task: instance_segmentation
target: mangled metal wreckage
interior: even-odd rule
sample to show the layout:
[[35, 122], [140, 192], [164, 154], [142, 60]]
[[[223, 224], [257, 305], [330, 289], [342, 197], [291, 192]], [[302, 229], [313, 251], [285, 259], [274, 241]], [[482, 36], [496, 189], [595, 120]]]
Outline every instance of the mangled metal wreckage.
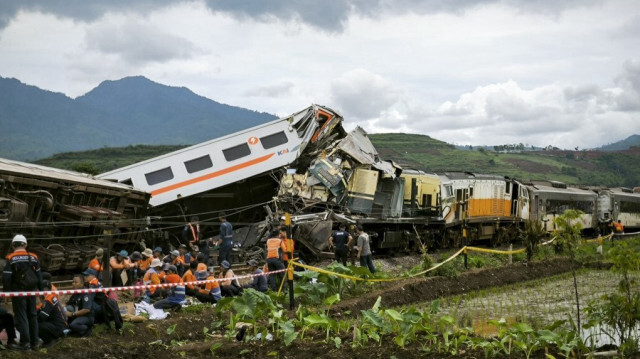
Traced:
[[[198, 215], [205, 231], [215, 238], [219, 213], [224, 210], [235, 227], [234, 240], [245, 249], [250, 249], [266, 239], [270, 227], [280, 222], [284, 213], [291, 213], [293, 234], [304, 254], [316, 256], [327, 247], [327, 241], [335, 221], [365, 224], [372, 233], [374, 248], [407, 247], [406, 220], [401, 218], [405, 194], [404, 179], [400, 177], [401, 169], [391, 162], [381, 160], [364, 130], [359, 127], [347, 134], [342, 126], [342, 118], [336, 111], [323, 106], [313, 105], [290, 116], [103, 174], [97, 177], [128, 184], [151, 193], [150, 214], [156, 229], [147, 246], [168, 240], [175, 246], [181, 240], [175, 228], [193, 215]], [[420, 221], [425, 222], [429, 217], [422, 217]]]

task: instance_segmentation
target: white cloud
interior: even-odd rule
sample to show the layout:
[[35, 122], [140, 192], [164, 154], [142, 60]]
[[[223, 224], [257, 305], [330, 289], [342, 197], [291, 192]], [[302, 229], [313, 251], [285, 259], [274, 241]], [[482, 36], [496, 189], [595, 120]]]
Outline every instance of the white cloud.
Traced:
[[401, 93], [391, 82], [380, 76], [363, 69], [355, 69], [345, 73], [341, 76], [331, 82], [331, 94], [333, 98], [333, 102], [344, 111], [343, 116], [347, 116], [355, 120], [370, 119], [376, 117], [393, 105], [400, 99]]
[[84, 0], [5, 2], [0, 7], [0, 77], [13, 77], [48, 90], [63, 92], [73, 97], [86, 93], [101, 82], [139, 74], [170, 86], [184, 86], [215, 101], [285, 116], [316, 102], [339, 110], [345, 116], [347, 128], [359, 124], [369, 131], [397, 131], [421, 133], [450, 142], [477, 144], [508, 143], [588, 147], [616, 141], [640, 131], [640, 67], [635, 49], [639, 48], [638, 5], [636, 0], [568, 1], [471, 0], [462, 2], [402, 0], [263, 1], [258, 4], [228, 0], [187, 1], [159, 0], [88, 2]]

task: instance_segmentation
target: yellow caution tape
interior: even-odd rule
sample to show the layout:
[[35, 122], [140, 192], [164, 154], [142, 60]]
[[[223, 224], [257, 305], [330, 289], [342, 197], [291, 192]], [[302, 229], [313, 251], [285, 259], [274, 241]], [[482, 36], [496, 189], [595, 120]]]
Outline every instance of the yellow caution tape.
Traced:
[[[296, 266], [312, 271], [325, 274], [339, 277], [356, 281], [377, 282], [389, 282], [407, 279], [425, 274], [436, 269], [454, 259], [461, 254], [466, 254], [471, 251], [486, 253], [501, 254], [507, 255], [512, 254], [517, 254], [526, 252], [526, 248], [508, 251], [509, 250], [498, 250], [467, 246], [465, 246], [445, 260], [424, 271], [406, 276], [391, 278], [365, 278], [333, 272], [325, 269], [300, 263], [295, 260], [289, 261], [289, 267]], [[593, 240], [588, 240], [585, 242], [597, 242], [602, 243], [603, 239], [610, 238], [613, 234]], [[553, 237], [550, 241], [541, 244], [544, 245], [552, 243], [557, 237]], [[280, 287], [279, 294], [282, 287], [283, 281]]]
[[499, 250], [487, 249], [475, 247], [466, 247], [469, 251], [482, 252], [486, 253], [503, 254], [515, 254], [527, 252], [525, 248], [509, 251]]

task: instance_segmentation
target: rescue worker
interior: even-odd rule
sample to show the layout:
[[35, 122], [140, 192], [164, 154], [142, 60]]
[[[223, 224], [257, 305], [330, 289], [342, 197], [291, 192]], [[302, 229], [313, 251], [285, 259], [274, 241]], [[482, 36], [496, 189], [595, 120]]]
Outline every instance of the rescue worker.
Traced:
[[123, 283], [122, 272], [126, 272], [129, 268], [129, 263], [124, 259], [128, 259], [128, 253], [126, 250], [122, 250], [116, 253], [116, 255], [112, 256], [109, 261], [112, 284], [112, 286], [117, 287], [125, 285], [127, 283]]
[[170, 265], [168, 269], [168, 273], [165, 279], [165, 283], [178, 284], [167, 289], [168, 294], [167, 298], [161, 300], [153, 304], [154, 308], [159, 309], [179, 309], [185, 302], [185, 287], [179, 275], [178, 275], [176, 266]]
[[613, 221], [612, 220], [611, 225], [613, 228], [615, 233], [623, 233], [624, 231], [624, 226], [621, 222], [621, 220], [616, 221], [618, 222]]
[[225, 260], [220, 265], [221, 271], [220, 275], [220, 279], [225, 279], [220, 282], [220, 286], [222, 295], [226, 297], [230, 297], [235, 296], [240, 294], [242, 288], [239, 283], [233, 271], [229, 262]]
[[164, 255], [161, 247], [157, 246], [153, 251], [153, 257], [158, 259], [161, 260], [163, 259]]
[[[17, 292], [43, 290], [42, 276], [40, 270], [40, 264], [37, 255], [27, 252], [27, 240], [24, 235], [18, 234], [13, 237], [11, 244], [14, 251], [6, 257], [7, 263], [3, 272], [3, 284], [5, 292]], [[20, 344], [10, 343], [8, 348], [22, 350], [37, 349], [41, 346], [42, 342], [38, 337], [39, 328], [37, 319], [36, 300], [35, 296], [21, 296], [12, 298], [12, 305], [16, 329], [20, 332]]]
[[250, 268], [251, 273], [253, 276], [252, 282], [248, 284], [243, 285], [243, 288], [251, 288], [258, 291], [262, 292], [266, 292], [268, 289], [268, 284], [266, 275], [264, 274], [262, 270], [258, 268], [258, 262], [254, 259], [247, 261], [247, 264]]
[[348, 252], [353, 240], [353, 238], [350, 233], [346, 231], [346, 225], [341, 223], [338, 231], [334, 231], [328, 240], [330, 247], [334, 247], [335, 252], [335, 260], [341, 263], [346, 267]]
[[[43, 341], [45, 346], [51, 346], [60, 340], [65, 335], [64, 331], [68, 329], [67, 320], [57, 294], [50, 293], [45, 296], [41, 307], [38, 312], [39, 330], [39, 336]], [[48, 281], [44, 281], [43, 286], [44, 290], [47, 291], [53, 290], [51, 283]]]
[[357, 256], [360, 261], [360, 266], [367, 267], [371, 273], [375, 273], [376, 270], [373, 262], [371, 249], [370, 248], [370, 242], [368, 234], [364, 231], [362, 225], [357, 225], [356, 229], [358, 233], [358, 237], [357, 241], [358, 251]]
[[128, 283], [135, 283], [138, 278], [142, 276], [142, 273], [140, 269], [140, 263], [142, 259], [141, 253], [135, 250], [130, 256], [128, 262], [129, 268], [127, 271], [129, 280]]
[[231, 256], [231, 252], [233, 247], [233, 231], [231, 223], [226, 220], [226, 215], [223, 211], [219, 216], [220, 223], [220, 237], [217, 243], [219, 247], [218, 263], [222, 263], [222, 261], [232, 262]]
[[170, 254], [170, 264], [176, 266], [179, 275], [181, 275], [184, 273], [185, 263], [184, 253], [182, 253], [178, 250], [172, 250]]
[[194, 245], [198, 245], [201, 239], [201, 233], [199, 224], [199, 220], [198, 216], [192, 216], [188, 222], [183, 229], [182, 236], [183, 242], [187, 242], [192, 249]]
[[199, 247], [195, 245], [193, 246], [192, 246], [190, 251], [189, 252], [185, 257], [186, 260], [188, 257], [188, 262], [190, 263], [194, 261], [197, 262], [199, 261], [197, 259], [200, 253], [199, 252]]
[[104, 250], [102, 248], [98, 248], [96, 251], [94, 258], [89, 262], [88, 268], [94, 269], [98, 274], [98, 278], [102, 279], [103, 265], [102, 261], [103, 257]]
[[[269, 272], [285, 269], [282, 259], [282, 253], [286, 250], [284, 242], [280, 236], [280, 231], [276, 229], [271, 232], [271, 238], [267, 239], [266, 247], [267, 255], [266, 260]], [[284, 274], [281, 272], [269, 277], [271, 289], [276, 292], [282, 280]]]
[[[161, 269], [163, 264], [162, 261], [155, 257], [151, 263], [150, 267], [145, 274], [143, 280], [143, 285], [148, 285], [155, 284], [153, 285], [161, 284], [162, 282], [158, 273]], [[163, 288], [157, 287], [150, 287], [145, 289], [145, 294], [147, 298], [159, 298], [164, 296], [164, 292]]]
[[196, 290], [196, 286], [189, 282], [193, 282], [197, 280], [195, 275], [196, 269], [197, 271], [198, 262], [192, 260], [189, 265], [189, 269], [185, 271], [185, 272], [181, 278], [185, 285], [186, 286], [185, 291], [186, 295], [195, 296]]
[[[94, 323], [94, 319], [95, 315], [93, 305], [95, 294], [93, 293], [75, 293], [70, 298], [65, 308], [68, 322], [71, 333], [77, 336], [85, 336], [90, 334]], [[73, 289], [84, 289], [84, 280], [82, 275], [75, 275], [73, 278], [72, 285]], [[85, 273], [90, 270], [92, 269], [87, 269]]]
[[151, 249], [150, 248], [146, 248], [141, 254], [142, 258], [139, 262], [138, 267], [140, 272], [140, 276], [143, 277], [147, 270], [150, 268], [151, 262], [153, 259], [153, 253]]
[[196, 294], [196, 298], [201, 302], [206, 303], [216, 303], [222, 298], [220, 286], [214, 275], [208, 273], [206, 265], [203, 263], [199, 263], [197, 266], [197, 270], [195, 274], [197, 280], [202, 281], [206, 280], [210, 281], [204, 284], [200, 284], [198, 290]]
[[182, 276], [188, 267], [188, 266], [190, 262], [190, 253], [188, 253], [187, 246], [184, 244], [180, 244], [179, 249], [179, 255], [178, 257], [181, 264], [182, 268], [181, 268], [177, 266], [179, 275]]

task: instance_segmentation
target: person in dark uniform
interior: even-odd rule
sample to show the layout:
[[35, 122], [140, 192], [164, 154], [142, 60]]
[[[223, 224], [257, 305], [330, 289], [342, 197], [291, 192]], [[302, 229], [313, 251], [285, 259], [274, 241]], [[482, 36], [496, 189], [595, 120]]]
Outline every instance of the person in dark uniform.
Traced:
[[[68, 329], [68, 326], [65, 314], [57, 295], [53, 293], [49, 293], [45, 298], [39, 311], [38, 310], [39, 330], [39, 336], [44, 342], [45, 347], [53, 344], [63, 337], [65, 329]], [[51, 290], [51, 283], [48, 281], [44, 281], [43, 288], [47, 291]]]
[[223, 211], [219, 217], [221, 223], [220, 228], [220, 238], [217, 243], [221, 249], [219, 249], [218, 264], [219, 264], [225, 261], [232, 263], [231, 257], [231, 253], [233, 246], [233, 231], [231, 223], [226, 220], [226, 215]]
[[[25, 236], [19, 234], [13, 237], [11, 246], [15, 250], [6, 257], [7, 263], [3, 272], [3, 283], [5, 292], [17, 292], [43, 290], [42, 276], [40, 270], [40, 266], [37, 255], [26, 252], [27, 240]], [[38, 325], [36, 305], [36, 296], [30, 296], [26, 297], [12, 297], [12, 304], [16, 328], [20, 333], [20, 344], [13, 343], [9, 344], [9, 349], [18, 349], [22, 350], [37, 349], [41, 346], [42, 342], [38, 337]]]
[[335, 260], [341, 263], [346, 267], [348, 253], [352, 243], [353, 239], [350, 233], [346, 231], [346, 227], [344, 223], [339, 225], [339, 230], [334, 232], [328, 240], [331, 247], [335, 247]]
[[[92, 328], [94, 323], [94, 318], [93, 303], [95, 294], [91, 293], [76, 293], [71, 296], [65, 307], [71, 333], [78, 336], [84, 336], [90, 334]], [[75, 275], [72, 282], [73, 289], [80, 289], [84, 288], [84, 280], [82, 275]], [[88, 271], [92, 269], [87, 269]]]

